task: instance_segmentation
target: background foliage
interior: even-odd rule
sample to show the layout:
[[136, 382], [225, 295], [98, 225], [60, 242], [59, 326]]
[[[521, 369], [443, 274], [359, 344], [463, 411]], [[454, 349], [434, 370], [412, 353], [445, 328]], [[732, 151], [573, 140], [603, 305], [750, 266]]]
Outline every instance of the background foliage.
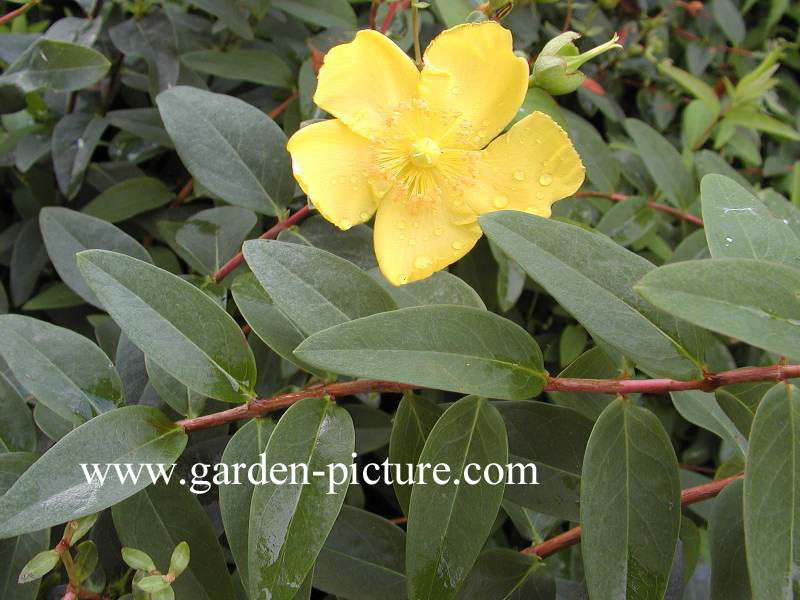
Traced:
[[[410, 2], [342, 0], [90, 0], [5, 3], [0, 48], [0, 171], [4, 192], [0, 217], [0, 596], [11, 599], [64, 598], [245, 599], [268, 587], [274, 598], [615, 598], [791, 598], [800, 596], [800, 392], [774, 368], [758, 381], [720, 386], [710, 373], [800, 360], [800, 57], [797, 39], [800, 5], [783, 0], [568, 0], [533, 2], [442, 0], [419, 4], [423, 45], [443, 28], [493, 15], [513, 31], [516, 49], [534, 64], [545, 43], [566, 29], [579, 32], [584, 51], [619, 33], [622, 46], [581, 67], [586, 78], [574, 93], [554, 97], [552, 80], [534, 77], [519, 116], [544, 110], [567, 129], [588, 170], [583, 190], [555, 205], [553, 220], [504, 211], [481, 217], [485, 239], [448, 272], [396, 289], [378, 274], [368, 225], [340, 232], [317, 215], [304, 218], [306, 199], [294, 185], [285, 144], [303, 121], [325, 117], [311, 102], [323, 54], [371, 25], [409, 51], [413, 38]], [[408, 462], [535, 462], [539, 486], [336, 485], [331, 495], [324, 480], [309, 486], [213, 486], [201, 496], [178, 484], [86, 484], [78, 462], [174, 462], [185, 477], [193, 462], [254, 463], [265, 448], [269, 462], [343, 463]], [[582, 390], [553, 387], [554, 376], [611, 380], [662, 377], [703, 382], [694, 389], [653, 388], [616, 397], [608, 387]], [[681, 507], [681, 490], [743, 473], [716, 497]], [[251, 399], [278, 396], [233, 419], [198, 421]], [[540, 544], [581, 522], [582, 545]], [[350, 375], [428, 387], [401, 395], [402, 385], [350, 384]], [[297, 396], [284, 394], [338, 378], [341, 383]], [[230, 262], [244, 244], [244, 261]]]

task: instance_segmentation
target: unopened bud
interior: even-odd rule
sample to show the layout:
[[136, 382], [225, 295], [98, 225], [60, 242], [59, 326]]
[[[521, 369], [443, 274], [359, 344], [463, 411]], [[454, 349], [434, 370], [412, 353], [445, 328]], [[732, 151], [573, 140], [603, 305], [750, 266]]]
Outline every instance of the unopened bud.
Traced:
[[581, 36], [577, 32], [567, 31], [549, 41], [542, 50], [534, 64], [531, 79], [531, 85], [541, 88], [553, 95], [565, 94], [575, 91], [584, 81], [585, 75], [578, 70], [584, 63], [609, 50], [622, 47], [618, 42], [619, 36], [615, 33], [611, 40], [583, 53], [579, 53], [578, 49], [573, 42]]

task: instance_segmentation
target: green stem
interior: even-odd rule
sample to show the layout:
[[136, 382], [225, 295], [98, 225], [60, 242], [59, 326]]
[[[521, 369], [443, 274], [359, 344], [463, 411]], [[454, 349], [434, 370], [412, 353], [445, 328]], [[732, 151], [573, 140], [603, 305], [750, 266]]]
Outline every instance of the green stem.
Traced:
[[416, 2], [412, 2], [412, 20], [413, 34], [415, 58], [418, 68], [422, 69], [423, 64], [422, 59], [419, 36], [419, 23], [418, 10]]

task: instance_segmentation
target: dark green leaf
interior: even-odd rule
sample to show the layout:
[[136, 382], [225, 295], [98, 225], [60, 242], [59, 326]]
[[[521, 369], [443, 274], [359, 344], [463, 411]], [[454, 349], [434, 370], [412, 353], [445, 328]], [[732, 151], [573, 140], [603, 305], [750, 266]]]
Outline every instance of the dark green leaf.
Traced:
[[458, 277], [445, 271], [440, 271], [425, 279], [401, 286], [395, 286], [388, 282], [377, 267], [369, 270], [369, 274], [386, 290], [400, 308], [429, 305], [443, 304], [467, 306], [485, 309], [485, 305], [478, 294], [465, 282]]
[[639, 599], [662, 598], [665, 592], [680, 527], [680, 489], [677, 460], [670, 440], [654, 414], [623, 399], [618, 399], [607, 407], [596, 423], [588, 443], [583, 468], [581, 494], [582, 551], [586, 582], [592, 597]]
[[780, 382], [769, 391], [759, 405], [752, 428], [745, 472], [744, 489], [744, 529], [753, 599], [792, 598], [797, 589], [800, 570], [800, 458], [800, 390], [797, 386]]
[[120, 182], [108, 188], [86, 205], [81, 211], [87, 214], [109, 222], [114, 223], [128, 219], [139, 214], [162, 206], [173, 200], [175, 196], [167, 186], [159, 180], [151, 177], [134, 177]]
[[[601, 348], [592, 348], [585, 352], [561, 372], [557, 377], [600, 379], [613, 379], [620, 376], [620, 365], [616, 364]], [[548, 396], [552, 398], [555, 403], [572, 409], [592, 420], [596, 420], [608, 404], [614, 400], [614, 396], [610, 394], [558, 392], [548, 392]]]
[[293, 85], [292, 72], [283, 60], [271, 52], [264, 50], [257, 50], [236, 48], [226, 52], [215, 50], [203, 50], [191, 52], [181, 56], [181, 62], [196, 71], [228, 79], [242, 80], [268, 86], [288, 88]]
[[97, 248], [122, 253], [150, 263], [149, 254], [135, 239], [116, 227], [100, 219], [79, 213], [63, 207], [46, 207], [40, 212], [39, 221], [44, 242], [56, 270], [63, 281], [82, 298], [95, 306], [102, 308], [97, 298], [84, 281], [78, 270], [75, 254], [86, 249]]
[[[408, 598], [446, 600], [454, 597], [473, 565], [489, 534], [501, 503], [505, 480], [504, 468], [508, 457], [508, 446], [504, 423], [499, 413], [486, 399], [468, 395], [448, 408], [431, 431], [419, 459], [420, 464], [447, 465], [448, 470], [441, 485], [432, 478], [436, 473], [426, 473], [425, 486], [416, 481], [412, 491], [409, 510], [406, 559]], [[489, 464], [500, 465], [500, 482], [493, 485], [482, 475]], [[488, 474], [496, 482], [497, 470], [491, 469]], [[479, 480], [474, 486], [467, 478]]]
[[311, 334], [351, 320], [394, 309], [396, 305], [387, 292], [376, 282], [353, 264], [330, 253], [310, 246], [267, 240], [251, 240], [244, 243], [243, 252], [249, 266], [274, 303], [305, 333]]
[[672, 392], [670, 394], [674, 406], [683, 417], [690, 422], [716, 434], [722, 439], [733, 444], [740, 452], [743, 459], [747, 453], [747, 439], [721, 408], [713, 394], [706, 393], [696, 390]]
[[224, 557], [212, 524], [196, 496], [174, 479], [168, 486], [161, 482], [150, 486], [111, 508], [114, 524], [123, 545], [135, 548], [148, 554], [162, 572], [166, 572], [174, 548], [180, 541], [186, 541], [192, 551], [188, 567], [172, 585], [178, 598], [190, 598], [200, 600], [233, 600], [233, 592]]
[[17, 315], [3, 315], [0, 319], [0, 336], [4, 340], [0, 352], [16, 376], [37, 399], [62, 417], [74, 424], [79, 424], [122, 403], [122, 385], [114, 366], [105, 354], [92, 342], [76, 332], [28, 317]]
[[720, 493], [713, 506], [711, 520], [709, 524], [709, 543], [712, 565], [711, 600], [749, 600], [753, 598], [750, 588], [745, 547], [745, 536], [743, 524], [743, 482], [739, 480], [730, 484]]
[[325, 27], [352, 29], [356, 27], [356, 15], [347, 0], [272, 0], [271, 6], [294, 16], [310, 24]]
[[541, 351], [533, 338], [517, 325], [492, 313], [479, 309], [441, 305], [407, 308], [362, 318], [321, 331], [302, 342], [295, 352], [299, 358], [320, 368], [353, 376], [379, 378], [464, 393], [474, 393], [502, 399], [523, 399], [539, 394], [547, 376], [543, 367]]
[[507, 548], [495, 548], [483, 551], [456, 597], [462, 600], [479, 599], [484, 600], [521, 600], [526, 598], [546, 600], [555, 597], [555, 584], [551, 577], [533, 575], [542, 563], [536, 557], [524, 555]]
[[[37, 530], [100, 511], [129, 497], [148, 485], [150, 481], [145, 473], [135, 484], [129, 479], [123, 483], [116, 474], [113, 464], [165, 463], [170, 464], [180, 455], [186, 445], [187, 435], [158, 410], [144, 406], [130, 406], [111, 411], [98, 416], [72, 431], [55, 444], [33, 465], [29, 468], [0, 500], [0, 539]], [[93, 475], [91, 464], [98, 464], [102, 472], [107, 464], [111, 464], [104, 484], [100, 485], [95, 477], [89, 484], [80, 464], [85, 464]]]
[[158, 95], [157, 103], [167, 130], [188, 170], [203, 187], [230, 203], [271, 215], [280, 215], [290, 199], [294, 189], [286, 147], [287, 139], [281, 128], [261, 111], [239, 99], [184, 86], [176, 86]]
[[24, 534], [15, 538], [0, 540], [0, 556], [4, 557], [0, 565], [0, 592], [4, 595], [1, 597], [16, 600], [35, 600], [37, 596], [39, 581], [31, 581], [27, 583], [19, 583], [18, 578], [24, 566], [32, 557], [48, 548], [50, 535], [49, 528], [40, 531]]
[[[346, 411], [326, 399], [309, 398], [292, 405], [276, 426], [266, 446], [266, 464], [305, 465], [308, 471], [308, 485], [303, 485], [301, 470], [294, 483], [290, 481], [291, 472], [284, 473], [287, 481], [284, 485], [276, 485], [275, 478], [255, 488], [250, 509], [249, 556], [250, 595], [254, 598], [268, 597], [274, 600], [291, 600], [307, 576], [331, 529], [344, 501], [354, 443], [354, 433], [352, 423]], [[345, 469], [345, 473], [333, 467], [334, 463]], [[317, 471], [324, 474], [320, 477], [313, 474]]]
[[83, 184], [84, 176], [94, 152], [107, 125], [105, 119], [82, 112], [67, 114], [58, 122], [53, 131], [51, 152], [53, 157], [53, 166], [59, 188], [64, 195], [71, 199], [75, 197]]
[[739, 338], [753, 345], [787, 356], [797, 355], [800, 336], [800, 305], [797, 294], [800, 289], [800, 270], [781, 264], [739, 258], [689, 261], [665, 266], [648, 273], [634, 288], [656, 306], [681, 318], [726, 335]]
[[229, 402], [243, 402], [251, 395], [256, 376], [255, 362], [251, 351], [236, 322], [210, 297], [190, 283], [157, 267], [127, 256], [102, 250], [88, 250], [78, 254], [78, 266], [87, 283], [128, 337], [165, 370], [180, 381], [203, 395]]
[[3, 417], [0, 421], [0, 452], [33, 451], [36, 444], [36, 435], [30, 410], [17, 388], [8, 381], [2, 372], [0, 372], [0, 413]]

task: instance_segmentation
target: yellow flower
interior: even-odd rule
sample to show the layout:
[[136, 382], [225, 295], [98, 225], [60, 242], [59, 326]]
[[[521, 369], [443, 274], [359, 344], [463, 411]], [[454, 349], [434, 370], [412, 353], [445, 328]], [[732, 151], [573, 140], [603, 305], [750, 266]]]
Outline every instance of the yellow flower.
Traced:
[[548, 116], [538, 111], [520, 120], [505, 133], [497, 137], [517, 113], [527, 91], [529, 71], [527, 61], [513, 54], [511, 32], [492, 21], [456, 26], [438, 35], [426, 49], [422, 71], [387, 37], [372, 30], [360, 30], [352, 42], [334, 47], [326, 56], [313, 101], [337, 118], [309, 125], [293, 135], [288, 144], [296, 180], [323, 217], [344, 230], [370, 219], [377, 209], [373, 242], [381, 271], [392, 284], [401, 285], [430, 276], [465, 255], [482, 235], [476, 217], [487, 212], [511, 208], [549, 218], [552, 203], [575, 192], [584, 180], [584, 168], [566, 133]]

